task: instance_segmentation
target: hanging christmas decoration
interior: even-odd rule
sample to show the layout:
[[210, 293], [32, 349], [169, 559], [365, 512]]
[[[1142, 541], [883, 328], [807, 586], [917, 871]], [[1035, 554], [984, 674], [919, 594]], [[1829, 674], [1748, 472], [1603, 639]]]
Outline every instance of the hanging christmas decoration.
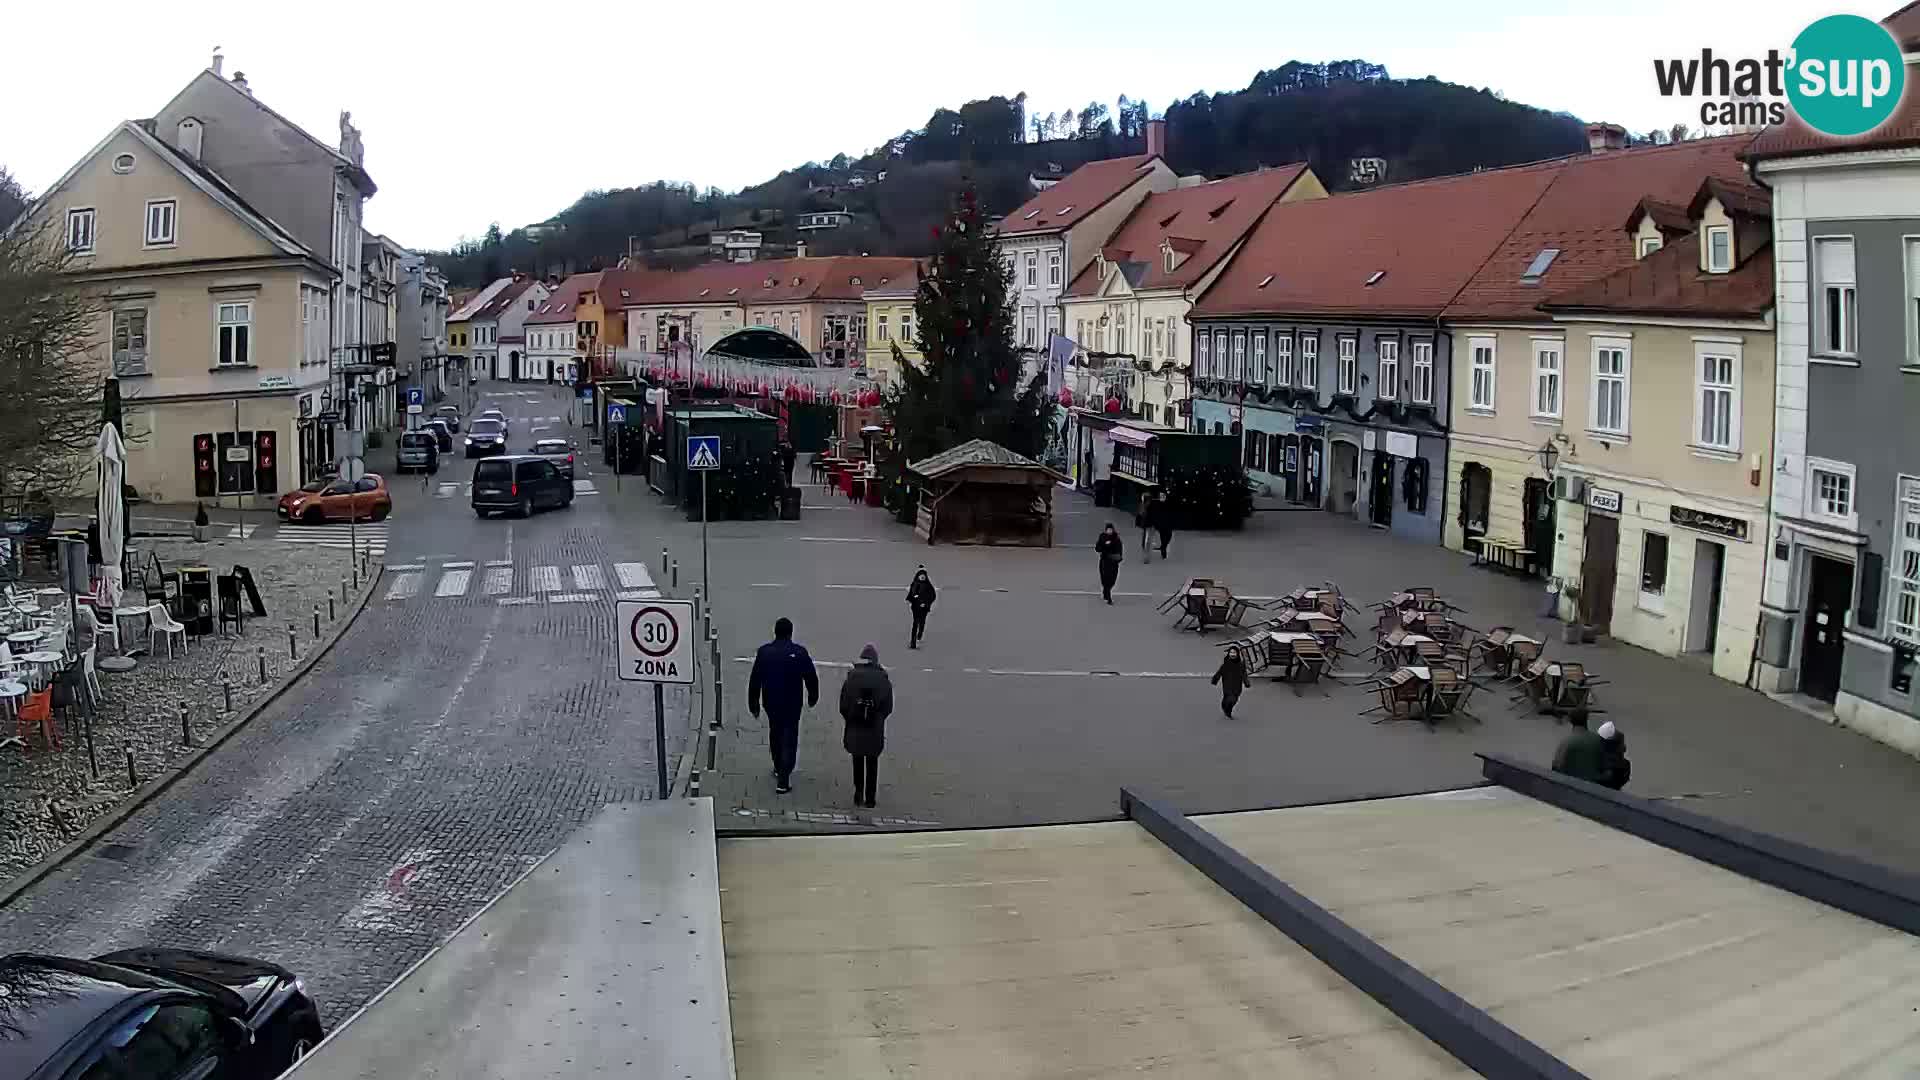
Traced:
[[1123, 406], [1120, 400], [1116, 397], [1109, 397], [1106, 401], [1104, 407], [1104, 412], [1109, 415], [1117, 415], [1123, 411]]

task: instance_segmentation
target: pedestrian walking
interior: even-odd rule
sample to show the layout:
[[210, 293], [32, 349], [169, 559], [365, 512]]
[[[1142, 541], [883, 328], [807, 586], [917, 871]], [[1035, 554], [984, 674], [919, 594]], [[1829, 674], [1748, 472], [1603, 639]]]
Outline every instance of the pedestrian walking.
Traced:
[[1234, 709], [1243, 690], [1250, 685], [1244, 660], [1237, 646], [1229, 646], [1223, 659], [1211, 682], [1221, 687], [1221, 710], [1226, 717], [1232, 718]]
[[1630, 778], [1631, 764], [1626, 755], [1624, 736], [1610, 720], [1600, 726], [1596, 733], [1603, 742], [1601, 758], [1601, 784], [1614, 790], [1621, 790]]
[[880, 664], [877, 647], [870, 643], [863, 647], [858, 661], [849, 672], [841, 690], [840, 709], [844, 723], [843, 746], [852, 759], [855, 781], [855, 805], [871, 809], [875, 807], [878, 759], [884, 748], [885, 724], [893, 709], [893, 693], [889, 675]]
[[927, 616], [937, 597], [937, 592], [924, 565], [920, 565], [909, 588], [906, 599], [911, 611], [912, 621], [909, 649], [917, 649], [918, 643], [924, 635]]
[[747, 703], [750, 714], [757, 718], [764, 703], [769, 721], [769, 742], [777, 793], [786, 794], [791, 792], [791, 776], [796, 763], [803, 688], [806, 707], [818, 706], [819, 684], [815, 667], [806, 649], [792, 640], [793, 625], [790, 619], [781, 616], [774, 625], [774, 639], [758, 648], [749, 676]]
[[1568, 717], [1574, 730], [1561, 741], [1551, 762], [1553, 771], [1596, 784], [1605, 784], [1607, 776], [1605, 739], [1587, 728], [1585, 711], [1576, 711]]
[[1168, 549], [1174, 530], [1173, 524], [1174, 512], [1164, 499], [1156, 497], [1152, 504], [1150, 520], [1159, 540], [1159, 553], [1164, 562], [1168, 556]]
[[793, 482], [793, 473], [797, 457], [797, 452], [791, 442], [784, 440], [779, 443], [777, 450], [778, 458], [783, 473], [785, 486], [791, 487]]
[[1150, 562], [1152, 549], [1150, 541], [1151, 531], [1154, 521], [1154, 510], [1155, 502], [1153, 494], [1149, 492], [1141, 496], [1136, 513], [1136, 524], [1139, 529], [1143, 563]]
[[1109, 521], [1095, 544], [1095, 549], [1099, 556], [1099, 572], [1103, 598], [1107, 604], [1112, 605], [1112, 590], [1117, 580], [1120, 565], [1123, 560], [1123, 542], [1114, 525]]

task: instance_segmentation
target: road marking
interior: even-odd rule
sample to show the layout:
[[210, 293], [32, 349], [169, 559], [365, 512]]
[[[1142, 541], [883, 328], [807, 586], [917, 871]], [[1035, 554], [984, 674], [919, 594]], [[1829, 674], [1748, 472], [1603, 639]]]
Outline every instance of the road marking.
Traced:
[[1061, 670], [1050, 671], [995, 669], [988, 669], [988, 674], [1014, 676], [1055, 677], [1072, 677], [1085, 675], [1085, 672]]
[[582, 603], [594, 601], [598, 597], [593, 593], [558, 593], [547, 596], [548, 603]]
[[[1076, 596], [1099, 596], [1103, 594], [1098, 590], [1080, 589], [1051, 589], [1043, 591], [1051, 595]], [[1155, 595], [1147, 592], [1125, 592], [1117, 590], [1111, 594], [1116, 597], [1143, 598]]]
[[411, 563], [407, 564], [391, 564], [386, 567], [389, 572], [416, 571], [424, 569], [424, 564], [420, 563]]
[[595, 495], [600, 493], [594, 481], [590, 479], [577, 478], [572, 481], [575, 495]]
[[600, 566], [596, 564], [574, 565], [571, 570], [576, 590], [599, 590], [605, 588], [606, 582]]
[[624, 590], [616, 595], [618, 600], [632, 600], [655, 599], [660, 598], [661, 594], [657, 589]]
[[879, 543], [879, 539], [873, 538], [822, 537], [804, 536], [796, 539], [808, 542], [836, 542], [859, 543]]
[[[1013, 669], [982, 669], [974, 667], [957, 669], [962, 674], [1033, 678], [1129, 678], [1152, 679], [1209, 679], [1212, 673], [1199, 671], [1186, 672], [1154, 671], [1123, 672], [1111, 670], [1035, 670]], [[851, 667], [851, 663], [815, 660], [816, 666]], [[754, 657], [738, 656], [733, 659], [735, 663], [751, 663]], [[922, 668], [923, 673], [941, 673], [942, 669]], [[954, 669], [946, 669], [949, 674]]]
[[442, 570], [453, 569], [472, 569], [475, 565], [474, 561], [453, 561], [441, 563]]
[[488, 560], [486, 564], [489, 567], [511, 567], [513, 562], [509, 559], [498, 559], [496, 560]]
[[828, 584], [822, 587], [829, 589], [868, 590], [897, 590], [900, 586], [888, 584]]
[[540, 566], [533, 568], [532, 583], [534, 590], [541, 592], [558, 592], [562, 588], [559, 568], [555, 566]]
[[637, 562], [624, 562], [613, 565], [622, 589], [648, 589], [653, 587], [654, 581], [646, 564]]
[[756, 588], [783, 588], [788, 587], [783, 583], [766, 583], [751, 583], [749, 587]]
[[541, 602], [539, 597], [505, 597], [498, 600], [497, 604], [501, 606], [510, 606], [536, 604]]
[[484, 585], [484, 593], [489, 596], [498, 596], [503, 595], [512, 589], [512, 569], [508, 567], [492, 567], [487, 570]]
[[444, 572], [435, 590], [435, 597], [447, 597], [462, 596], [466, 593], [471, 575], [471, 570], [457, 569]]
[[418, 573], [402, 573], [396, 577], [385, 595], [386, 600], [408, 599], [417, 593], [422, 575]]

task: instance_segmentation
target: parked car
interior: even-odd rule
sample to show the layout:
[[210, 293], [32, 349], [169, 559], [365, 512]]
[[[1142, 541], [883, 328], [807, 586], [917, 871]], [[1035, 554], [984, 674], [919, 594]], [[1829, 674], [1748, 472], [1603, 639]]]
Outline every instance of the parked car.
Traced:
[[493, 511], [514, 512], [525, 518], [537, 509], [570, 506], [574, 498], [572, 483], [551, 461], [537, 455], [507, 455], [479, 462], [474, 469], [471, 502], [477, 516], [484, 517]]
[[312, 524], [340, 521], [382, 521], [391, 513], [392, 501], [383, 477], [369, 472], [358, 481], [336, 480], [328, 481], [316, 491], [311, 483], [281, 497], [277, 506], [277, 514], [281, 520]]
[[[441, 450], [440, 442], [434, 431], [423, 429], [401, 433], [397, 453], [397, 469], [402, 472], [415, 469], [431, 473], [437, 473], [439, 454]], [[448, 450], [450, 450], [450, 436], [448, 436]]]
[[451, 405], [442, 405], [435, 410], [434, 419], [444, 421], [452, 433], [458, 433], [460, 429], [460, 411], [458, 407]]
[[186, 950], [134, 948], [87, 960], [18, 953], [0, 958], [0, 994], [8, 1037], [0, 1039], [0, 1075], [28, 1080], [268, 1080], [281, 1074], [309, 1052], [323, 1036], [318, 1010], [299, 978], [283, 967], [263, 960]]
[[504, 423], [496, 420], [478, 419], [473, 422], [464, 441], [465, 456], [469, 458], [506, 453], [508, 433]]
[[545, 458], [552, 462], [569, 481], [575, 479], [575, 459], [576, 447], [566, 439], [551, 438], [535, 440], [531, 453]]

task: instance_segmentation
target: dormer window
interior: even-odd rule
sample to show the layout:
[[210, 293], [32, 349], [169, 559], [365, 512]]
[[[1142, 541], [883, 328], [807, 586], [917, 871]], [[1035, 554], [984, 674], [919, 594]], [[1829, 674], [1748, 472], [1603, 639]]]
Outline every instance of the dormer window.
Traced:
[[1657, 234], [1639, 237], [1638, 243], [1637, 257], [1644, 258], [1661, 249], [1663, 245], [1663, 238]]
[[1070, 214], [1074, 208], [1074, 204], [1069, 204], [1059, 211], [1059, 214], [1063, 215]]
[[1538, 284], [1559, 254], [1560, 250], [1556, 248], [1546, 248], [1538, 252], [1522, 274], [1522, 284]]
[[1733, 238], [1731, 225], [1716, 225], [1705, 228], [1706, 268], [1709, 273], [1725, 273], [1733, 269]]
[[1023, 217], [1023, 220], [1031, 220], [1039, 214], [1040, 210], [1037, 208], [1027, 212]]
[[1383, 270], [1373, 272], [1364, 283], [1367, 288], [1375, 285], [1383, 279], [1387, 271]]

